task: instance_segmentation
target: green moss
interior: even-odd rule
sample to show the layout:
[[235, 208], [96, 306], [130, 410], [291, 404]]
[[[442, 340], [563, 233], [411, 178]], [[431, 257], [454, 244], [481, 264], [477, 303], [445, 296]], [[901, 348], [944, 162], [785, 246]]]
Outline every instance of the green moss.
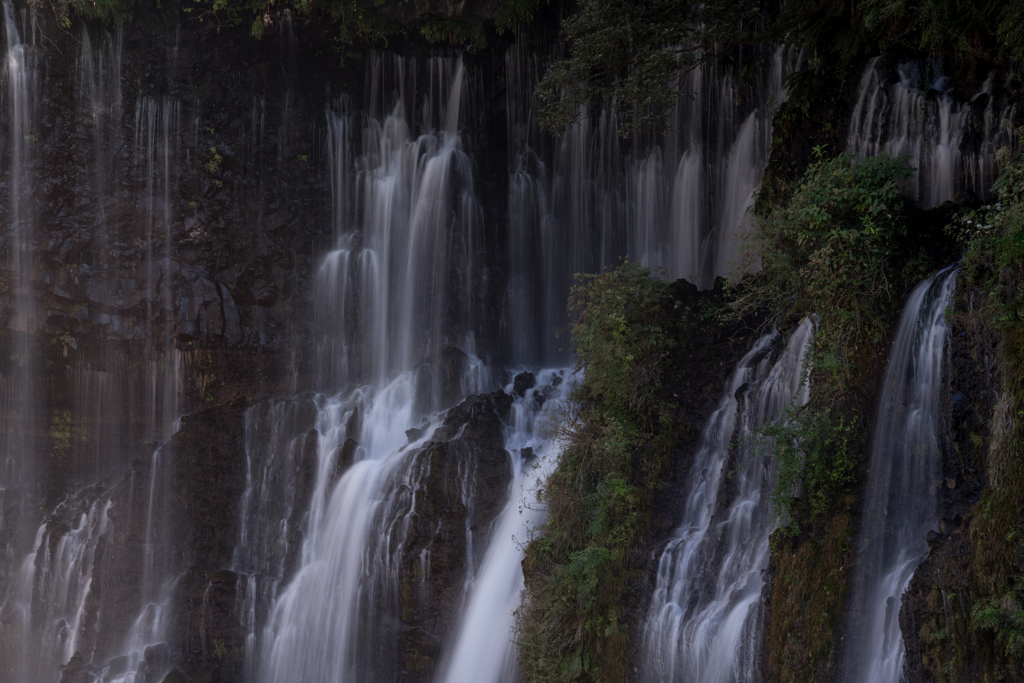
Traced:
[[840, 502], [840, 510], [831, 520], [826, 532], [818, 537], [791, 538], [777, 531], [772, 540], [772, 558], [776, 575], [772, 582], [771, 605], [766, 637], [767, 657], [767, 680], [779, 683], [801, 683], [824, 679], [832, 666], [836, 632], [842, 613], [847, 586], [846, 567], [850, 553], [847, 540], [854, 532], [851, 510], [854, 498], [846, 497]]

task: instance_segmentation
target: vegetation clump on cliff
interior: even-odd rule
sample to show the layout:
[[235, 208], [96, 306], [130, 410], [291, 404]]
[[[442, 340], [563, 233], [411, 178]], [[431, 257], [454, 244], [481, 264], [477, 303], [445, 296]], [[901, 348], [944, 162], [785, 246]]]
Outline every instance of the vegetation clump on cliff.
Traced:
[[853, 492], [861, 473], [865, 439], [863, 415], [869, 410], [870, 388], [860, 392], [860, 385], [880, 362], [895, 295], [921, 274], [908, 257], [914, 250], [910, 230], [914, 207], [900, 192], [900, 182], [912, 172], [905, 159], [882, 155], [857, 161], [844, 154], [829, 159], [818, 146], [811, 164], [789, 193], [755, 220], [747, 259], [758, 259], [763, 268], [734, 286], [733, 310], [741, 314], [767, 308], [770, 320], [781, 329], [808, 314], [817, 321], [815, 339], [808, 358], [811, 399], [806, 406], [789, 408], [786, 421], [761, 428], [762, 449], [774, 458], [778, 480], [770, 500], [783, 529], [774, 536], [773, 555], [776, 571], [772, 587], [772, 608], [767, 631], [770, 678], [793, 682], [818, 678], [831, 666], [836, 633], [846, 591], [845, 558], [849, 552], [847, 539], [852, 533]]
[[778, 484], [772, 498], [777, 515], [795, 533], [802, 523], [828, 514], [856, 481], [860, 462], [860, 407], [850, 400], [857, 383], [858, 368], [877, 360], [878, 350], [885, 337], [893, 295], [923, 274], [908, 256], [914, 252], [908, 236], [912, 205], [900, 192], [899, 182], [911, 174], [905, 159], [879, 155], [858, 162], [845, 155], [826, 159], [822, 148], [814, 148], [816, 159], [807, 169], [788, 202], [757, 219], [747, 259], [759, 258], [762, 269], [735, 286], [734, 310], [743, 313], [767, 307], [771, 321], [780, 326], [809, 314], [818, 321], [810, 359], [812, 400], [806, 407], [791, 410], [786, 423], [769, 425], [763, 429], [778, 465]]
[[622, 598], [634, 573], [629, 558], [649, 525], [651, 492], [659, 476], [664, 457], [664, 444], [650, 444], [663, 418], [654, 394], [659, 386], [662, 361], [671, 350], [668, 285], [640, 264], [627, 262], [600, 275], [578, 275], [570, 297], [572, 347], [579, 359], [576, 368], [584, 377], [573, 390], [559, 429], [565, 447], [558, 467], [544, 486], [542, 499], [550, 516], [545, 528], [528, 543], [524, 565], [528, 590], [516, 617], [516, 636], [523, 673], [529, 681], [625, 681], [626, 640]]

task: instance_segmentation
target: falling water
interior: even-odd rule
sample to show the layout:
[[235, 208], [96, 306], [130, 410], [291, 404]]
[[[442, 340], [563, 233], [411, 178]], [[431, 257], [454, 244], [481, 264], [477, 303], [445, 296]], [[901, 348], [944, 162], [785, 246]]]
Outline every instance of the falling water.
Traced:
[[982, 198], [988, 197], [990, 184], [996, 176], [995, 149], [1012, 142], [1012, 136], [1002, 122], [1012, 120], [1012, 105], [995, 115], [991, 76], [976, 97], [988, 98], [976, 140], [968, 142], [964, 137], [972, 128], [978, 129], [969, 105], [957, 103], [947, 78], [937, 75], [926, 82], [927, 67], [917, 62], [903, 63], [897, 69], [898, 81], [887, 83], [883, 57], [876, 57], [868, 64], [861, 78], [858, 99], [851, 117], [846, 151], [860, 160], [883, 152], [891, 157], [907, 156], [908, 165], [918, 170], [903, 186], [903, 191], [929, 209], [955, 197], [959, 190], [969, 188]]
[[[796, 330], [776, 362], [770, 360], [779, 336], [773, 332], [761, 337], [736, 367], [719, 404], [708, 423], [692, 465], [682, 522], [659, 559], [657, 582], [644, 625], [643, 646], [643, 680], [652, 682], [686, 680], [708, 683], [756, 682], [762, 617], [761, 593], [769, 555], [769, 536], [776, 522], [768, 498], [774, 480], [772, 462], [754, 449], [754, 433], [764, 422], [780, 419], [788, 406], [805, 404], [809, 396], [803, 359], [813, 334], [813, 324], [806, 318]], [[736, 493], [732, 501], [720, 501], [729, 475]], [[726, 475], [731, 462], [736, 468]]]
[[739, 54], [734, 62], [714, 59], [683, 77], [679, 88], [687, 94], [673, 107], [666, 136], [637, 135], [628, 142], [619, 136], [619, 114], [610, 107], [580, 109], [580, 121], [554, 141], [537, 130], [535, 86], [543, 65], [525, 43], [511, 46], [506, 59], [509, 85], [506, 89], [510, 165], [509, 188], [509, 219], [510, 281], [505, 300], [505, 329], [512, 335], [513, 357], [533, 362], [567, 360], [554, 338], [554, 332], [565, 325], [564, 306], [573, 273], [597, 271], [626, 255], [650, 265], [663, 267], [670, 278], [683, 278], [709, 289], [717, 276], [734, 274], [739, 263], [746, 216], [761, 178], [771, 141], [771, 120], [774, 108], [785, 100], [784, 77], [800, 67], [803, 54], [796, 48], [760, 48]]
[[956, 270], [948, 269], [919, 284], [909, 296], [897, 330], [883, 384], [871, 449], [860, 540], [848, 606], [843, 678], [847, 683], [899, 683], [903, 672], [904, 646], [899, 624], [900, 602], [915, 569], [928, 552], [926, 535], [938, 526], [941, 467], [938, 440], [940, 391], [947, 336], [946, 313], [955, 289]]
[[[539, 500], [540, 488], [556, 464], [560, 449], [558, 441], [552, 437], [553, 423], [571, 388], [569, 370], [543, 370], [537, 374], [537, 382], [547, 399], [539, 408], [533, 391], [516, 400], [506, 445], [513, 458], [514, 477], [508, 502], [496, 522], [496, 529], [478, 573], [471, 585], [467, 604], [439, 679], [440, 683], [500, 683], [518, 680], [518, 669], [512, 637], [513, 613], [519, 605], [521, 592], [525, 587], [522, 570], [523, 549], [531, 531], [544, 523], [546, 515]], [[512, 384], [504, 389], [512, 394]]]
[[[31, 285], [35, 277], [33, 249], [38, 213], [34, 198], [37, 180], [35, 173], [38, 117], [37, 113], [38, 57], [35, 43], [36, 27], [34, 19], [26, 21], [27, 13], [16, 11], [11, 1], [3, 3], [7, 46], [6, 81], [3, 95], [10, 137], [7, 147], [10, 177], [5, 246], [9, 253], [9, 272], [4, 274], [13, 314], [8, 324], [12, 332], [13, 343], [10, 353], [10, 374], [0, 378], [5, 437], [0, 468], [0, 532], [5, 552], [9, 557], [19, 540], [18, 535], [28, 535], [36, 520], [19, 519], [21, 513], [30, 513], [38, 473], [34, 462], [36, 406], [36, 371], [34, 354], [30, 339], [39, 324], [37, 306]], [[23, 44], [18, 18], [27, 34]]]
[[[336, 249], [325, 257], [317, 274], [316, 295], [317, 316], [322, 328], [321, 361], [326, 387], [338, 387], [349, 381], [385, 381], [396, 369], [407, 370], [424, 360], [439, 360], [445, 347], [456, 347], [473, 354], [474, 253], [481, 242], [479, 210], [473, 187], [472, 167], [458, 132], [466, 73], [460, 59], [431, 58], [426, 66], [429, 80], [421, 103], [416, 102], [416, 61], [385, 54], [370, 60], [370, 112], [362, 130], [363, 152], [354, 169], [348, 163], [353, 119], [349, 114], [332, 110], [327, 112]], [[408, 111], [421, 107], [424, 132], [415, 137]], [[440, 382], [435, 383], [433, 399], [440, 400]], [[430, 121], [443, 122], [443, 127], [428, 127]], [[354, 195], [356, 211], [348, 204]]]
[[133, 146], [135, 171], [142, 180], [137, 192], [145, 234], [146, 291], [145, 297], [148, 339], [151, 394], [147, 401], [152, 412], [150, 422], [156, 429], [158, 425], [165, 431], [153, 433], [151, 440], [163, 443], [176, 428], [181, 357], [175, 351], [172, 337], [174, 316], [174, 286], [178, 267], [173, 257], [173, 175], [179, 137], [180, 103], [167, 98], [140, 97], [137, 103]]
[[[32, 616], [33, 624], [40, 636], [36, 666], [26, 679], [38, 682], [60, 680], [58, 665], [67, 662], [76, 651], [91, 651], [93, 643], [85, 641], [96, 638], [95, 625], [98, 614], [90, 600], [97, 552], [109, 527], [108, 512], [112, 504], [107, 496], [100, 496], [90, 504], [86, 502], [91, 491], [85, 491], [83, 495], [67, 502], [55, 511], [54, 518], [41, 526], [38, 532], [40, 541], [31, 557], [36, 568], [32, 583], [34, 608]], [[66, 528], [61, 523], [67, 516], [70, 523]]]
[[[257, 679], [268, 683], [289, 678], [315, 683], [386, 675], [376, 653], [389, 646], [368, 621], [385, 628], [379, 614], [397, 609], [398, 560], [416, 514], [417, 500], [425, 494], [433, 436], [456, 445], [462, 434], [449, 434], [437, 410], [489, 387], [488, 373], [473, 355], [472, 307], [474, 282], [470, 281], [479, 220], [469, 160], [458, 132], [466, 75], [461, 60], [433, 58], [426, 63], [427, 87], [417, 103], [417, 62], [382, 55], [369, 61], [370, 107], [362, 131], [363, 151], [355, 177], [347, 164], [353, 119], [344, 111], [327, 111], [337, 248], [325, 257], [317, 275], [316, 310], [326, 342], [321, 345], [321, 363], [330, 387], [348, 387], [335, 397], [318, 397], [316, 473], [295, 578], [276, 596], [264, 630], [251, 636], [258, 652]], [[465, 482], [463, 496], [472, 496], [472, 460], [456, 457]], [[420, 106], [422, 133], [415, 138], [409, 112]], [[472, 568], [472, 541], [469, 537], [467, 565]], [[462, 501], [472, 516], [472, 499]], [[430, 556], [423, 557], [426, 574]]]

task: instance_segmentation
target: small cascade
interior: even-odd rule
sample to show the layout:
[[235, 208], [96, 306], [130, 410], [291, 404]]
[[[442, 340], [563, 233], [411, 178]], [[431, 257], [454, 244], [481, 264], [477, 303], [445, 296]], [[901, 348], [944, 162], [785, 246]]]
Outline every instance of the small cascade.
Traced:
[[[311, 395], [260, 403], [248, 409], [245, 417], [246, 485], [241, 504], [242, 514], [239, 537], [232, 562], [232, 569], [242, 577], [237, 583], [235, 601], [239, 622], [246, 635], [245, 672], [248, 680], [255, 680], [257, 641], [280, 584], [288, 582], [293, 576], [302, 546], [302, 527], [316, 481], [318, 437], [315, 427], [319, 410]], [[342, 446], [342, 464], [354, 454], [355, 439], [346, 439]], [[346, 424], [346, 431], [355, 432], [355, 422], [350, 428]]]
[[39, 681], [60, 681], [59, 665], [67, 662], [77, 651], [91, 652], [95, 642], [98, 615], [94, 597], [91, 593], [94, 576], [93, 570], [98, 548], [105, 542], [110, 542], [108, 512], [112, 504], [108, 496], [99, 496], [90, 505], [87, 501], [95, 492], [87, 490], [80, 497], [67, 502], [55, 511], [53, 518], [40, 526], [37, 550], [30, 556], [36, 568], [28, 589], [32, 594], [31, 628], [40, 636], [37, 655], [37, 668], [28, 670], [26, 680]]
[[564, 305], [574, 273], [598, 271], [626, 256], [666, 270], [669, 279], [683, 278], [709, 289], [717, 276], [733, 275], [740, 264], [746, 215], [760, 182], [771, 140], [771, 119], [775, 107], [785, 100], [784, 77], [800, 68], [804, 57], [798, 49], [763, 47], [741, 52], [734, 61], [712, 60], [684, 76], [679, 88], [686, 93], [671, 112], [667, 135], [655, 138], [639, 134], [629, 141], [619, 138], [618, 114], [609, 107], [581, 109], [579, 122], [555, 140], [539, 132], [536, 122], [537, 101], [533, 91], [543, 66], [526, 42], [510, 46], [506, 59], [509, 86], [506, 90], [509, 143], [509, 224], [510, 280], [505, 299], [504, 326], [512, 336], [513, 358], [550, 362], [567, 360], [554, 339], [554, 331], [565, 326]]
[[95, 651], [96, 669], [103, 683], [145, 683], [151, 680], [159, 680], [167, 672], [167, 635], [172, 616], [171, 601], [180, 574], [172, 570], [173, 549], [165, 542], [169, 531], [163, 518], [168, 498], [167, 481], [170, 476], [168, 458], [161, 456], [162, 446], [154, 452], [150, 469], [149, 496], [146, 502], [145, 539], [142, 548], [143, 556], [141, 578], [138, 595], [140, 606], [126, 633], [121, 636], [120, 644], [113, 647], [113, 656], [100, 658], [101, 650]]
[[373, 669], [373, 626], [382, 625], [380, 619], [371, 620], [366, 612], [375, 613], [379, 599], [386, 602], [396, 590], [393, 561], [408, 536], [408, 526], [430, 473], [420, 455], [435, 435], [440, 416], [423, 416], [416, 409], [416, 373], [404, 372], [383, 387], [363, 386], [334, 397], [318, 397], [316, 479], [312, 490], [299, 563], [293, 579], [276, 598], [263, 633], [257, 679], [266, 683], [292, 678], [312, 683], [365, 680]]
[[846, 151], [859, 160], [885, 152], [889, 157], [907, 156], [909, 165], [918, 171], [903, 184], [903, 192], [929, 209], [956, 197], [961, 190], [970, 189], [983, 200], [990, 196], [989, 189], [998, 172], [995, 160], [995, 150], [1014, 141], [1011, 133], [1002, 122], [1012, 120], [1012, 104], [996, 113], [991, 75], [974, 99], [986, 98], [986, 106], [979, 122], [969, 103], [957, 103], [948, 79], [937, 73], [937, 69], [914, 61], [898, 65], [896, 82], [888, 82], [883, 57], [876, 57], [868, 64], [861, 78], [858, 99], [851, 117], [847, 141]]
[[[166, 522], [172, 464], [161, 447], [154, 450], [148, 467], [139, 463], [138, 475], [147, 479], [135, 492], [135, 470], [115, 487], [99, 484], [85, 487], [57, 506], [37, 530], [33, 551], [23, 560], [15, 603], [20, 613], [20, 627], [32, 644], [18, 657], [14, 680], [34, 683], [59, 682], [62, 667], [76, 655], [106, 683], [141, 683], [162, 667], [152, 648], [163, 649], [170, 617], [170, 600], [177, 576], [172, 570], [174, 550], [168, 542], [169, 532]], [[123, 585], [113, 589], [105, 580], [113, 570], [121, 573]], [[117, 613], [129, 619], [133, 610], [136, 618], [119, 626]], [[137, 609], [119, 601], [137, 601]]]
[[[768, 498], [775, 479], [771, 460], [758, 456], [754, 443], [755, 431], [768, 421], [780, 419], [789, 406], [806, 404], [809, 395], [804, 358], [813, 335], [813, 323], [805, 318], [773, 364], [772, 356], [780, 341], [774, 331], [760, 338], [742, 359], [727, 384], [723, 397], [708, 423], [692, 465], [683, 519], [659, 559], [657, 581], [644, 625], [642, 679], [651, 683], [689, 680], [713, 683], [756, 682], [762, 617], [761, 593], [769, 557], [769, 537], [776, 521]], [[729, 467], [734, 499], [721, 500]]]
[[[537, 375], [537, 382], [545, 399], [540, 405], [534, 392], [518, 397], [513, 405], [506, 446], [513, 460], [513, 480], [508, 501], [495, 523], [495, 529], [479, 570], [469, 583], [468, 598], [438, 681], [445, 683], [472, 681], [479, 683], [499, 683], [518, 680], [518, 668], [512, 636], [513, 614], [519, 605], [521, 593], [525, 586], [522, 571], [523, 549], [531, 531], [544, 523], [546, 516], [538, 497], [542, 485], [557, 463], [559, 443], [550, 436], [558, 413], [572, 387], [571, 370], [542, 370]], [[505, 387], [506, 393], [514, 393], [512, 384]]]
[[897, 683], [903, 678], [904, 646], [899, 624], [900, 602], [916, 568], [928, 553], [927, 533], [938, 528], [941, 467], [939, 448], [939, 401], [947, 335], [946, 312], [955, 291], [956, 271], [952, 267], [921, 283], [911, 292], [900, 319], [883, 382], [871, 448], [860, 538], [846, 615], [846, 651], [843, 658], [842, 680], [848, 683]]

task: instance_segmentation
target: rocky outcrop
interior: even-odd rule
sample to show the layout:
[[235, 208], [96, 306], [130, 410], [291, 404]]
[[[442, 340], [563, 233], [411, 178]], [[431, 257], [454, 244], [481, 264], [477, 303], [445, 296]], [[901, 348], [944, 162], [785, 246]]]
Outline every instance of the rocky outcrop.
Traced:
[[376, 680], [430, 681], [439, 667], [445, 635], [459, 623], [458, 612], [465, 595], [467, 569], [483, 560], [481, 552], [487, 545], [491, 524], [506, 503], [512, 473], [510, 456], [504, 448], [504, 423], [514, 399], [501, 391], [490, 394], [471, 396], [450, 410], [427, 443], [420, 445], [392, 475], [381, 515], [390, 522], [382, 544], [376, 551], [389, 575], [380, 578], [381, 596], [371, 608], [373, 614], [391, 616], [367, 623], [366, 638]]

